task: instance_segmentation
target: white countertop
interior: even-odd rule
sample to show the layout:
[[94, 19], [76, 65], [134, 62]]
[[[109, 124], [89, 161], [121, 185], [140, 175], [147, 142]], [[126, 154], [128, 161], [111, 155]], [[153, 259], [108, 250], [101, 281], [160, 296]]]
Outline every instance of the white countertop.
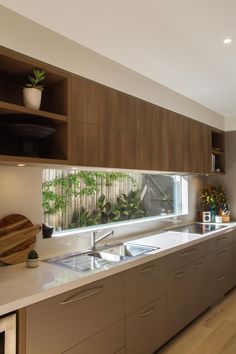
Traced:
[[26, 268], [25, 263], [4, 267], [0, 267], [0, 316], [48, 298], [90, 283], [115, 274], [128, 269], [182, 249], [188, 246], [195, 244], [222, 234], [231, 231], [236, 228], [236, 223], [232, 223], [222, 229], [204, 234], [203, 235], [178, 232], [174, 231], [169, 231], [134, 240], [129, 242], [137, 244], [153, 246], [161, 248], [148, 254], [107, 266], [107, 269], [101, 269], [85, 272], [79, 272], [68, 269], [58, 265], [41, 262], [39, 268]]

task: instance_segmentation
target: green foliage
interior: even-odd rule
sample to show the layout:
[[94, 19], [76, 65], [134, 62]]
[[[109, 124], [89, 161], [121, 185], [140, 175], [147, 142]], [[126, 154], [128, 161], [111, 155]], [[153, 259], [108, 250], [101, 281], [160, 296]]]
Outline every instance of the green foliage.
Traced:
[[217, 185], [208, 185], [202, 189], [201, 199], [202, 203], [211, 209], [216, 209], [223, 208], [224, 206], [228, 201], [228, 197], [226, 193], [224, 191], [222, 186], [221, 185], [215, 186]]
[[38, 254], [35, 250], [31, 250], [28, 254], [28, 259], [38, 259], [39, 258]]
[[38, 89], [42, 91], [44, 90], [44, 85], [41, 84], [43, 80], [45, 80], [46, 77], [45, 72], [44, 70], [36, 69], [34, 69], [33, 72], [33, 76], [29, 75], [28, 78], [30, 82], [31, 83], [27, 83], [25, 86], [30, 88], [34, 88]]
[[121, 196], [117, 197], [117, 203], [113, 211], [114, 215], [113, 221], [128, 220], [144, 217], [147, 213], [141, 206], [141, 198], [139, 190], [135, 190], [131, 190], [127, 195], [123, 193]]
[[[128, 178], [131, 180], [133, 186], [135, 186], [135, 180], [127, 174], [119, 172], [93, 172], [82, 171], [75, 173], [71, 173], [65, 176], [58, 177], [51, 181], [44, 182], [42, 188], [42, 205], [45, 213], [50, 215], [55, 214], [60, 211], [65, 211], [69, 203], [70, 197], [79, 197], [92, 196], [99, 191], [101, 184], [107, 187], [112, 186], [116, 181]], [[55, 191], [57, 187], [60, 188], [60, 192]]]
[[97, 201], [96, 209], [92, 211], [81, 206], [80, 210], [74, 210], [69, 226], [70, 229], [75, 228], [126, 220], [128, 220], [142, 217], [146, 215], [146, 211], [141, 207], [141, 196], [139, 191], [136, 187], [136, 183], [134, 178], [125, 173], [117, 172], [91, 172], [81, 171], [76, 173], [70, 173], [66, 175], [43, 183], [43, 193], [42, 191], [44, 213], [51, 215], [66, 211], [72, 197], [79, 198], [83, 198], [87, 196], [94, 196], [97, 192], [101, 193], [101, 187], [112, 187], [116, 181], [119, 181], [128, 178], [131, 182], [133, 189], [126, 195], [124, 193], [117, 197], [115, 202], [107, 201], [105, 195], [101, 194]]
[[141, 198], [139, 190], [132, 190], [127, 194], [129, 195], [123, 194], [116, 198], [116, 202], [113, 204], [106, 200], [104, 193], [99, 197], [97, 205], [97, 209], [91, 213], [83, 208], [79, 212], [74, 210], [69, 228], [75, 228], [108, 223], [111, 222], [130, 220], [143, 217], [147, 215], [147, 213], [141, 205]]

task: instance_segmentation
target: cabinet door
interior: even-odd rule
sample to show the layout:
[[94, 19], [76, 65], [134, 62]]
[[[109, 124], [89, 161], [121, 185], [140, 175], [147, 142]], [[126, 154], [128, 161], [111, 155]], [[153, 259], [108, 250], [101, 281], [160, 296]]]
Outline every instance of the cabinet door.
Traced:
[[99, 167], [104, 167], [105, 141], [105, 128], [95, 125], [73, 121], [71, 121], [71, 160], [71, 164], [73, 165]]
[[110, 110], [110, 101], [111, 93], [112, 89], [109, 88], [92, 81], [82, 78], [73, 76], [71, 80], [72, 86], [71, 92], [72, 96], [71, 105], [71, 118], [74, 120], [85, 123], [94, 124], [100, 126], [104, 126], [109, 122]]
[[229, 289], [233, 288], [236, 284], [236, 251], [236, 242], [235, 242], [230, 245], [230, 274]]
[[192, 263], [189, 267], [189, 282], [188, 289], [190, 294], [189, 297], [189, 312], [188, 310], [189, 318], [189, 322], [196, 317], [206, 309], [209, 305], [207, 297], [207, 286], [206, 257], [199, 259]]
[[168, 257], [168, 271], [173, 271], [186, 264], [189, 264], [198, 259], [206, 255], [207, 247], [206, 243], [202, 242], [201, 244], [193, 245], [195, 246], [188, 247], [183, 250], [180, 251], [173, 254]]
[[229, 246], [225, 246], [213, 253], [209, 255], [208, 254], [207, 261], [208, 264], [207, 271], [208, 278], [210, 278], [223, 272], [223, 271], [228, 269], [230, 265], [230, 250]]
[[166, 340], [167, 318], [167, 298], [164, 296], [156, 301], [149, 304], [137, 311], [130, 315], [126, 319], [126, 349], [128, 354], [151, 354], [163, 344]]
[[100, 332], [99, 332], [93, 336], [72, 348], [62, 353], [65, 354], [90, 354], [94, 353], [99, 354], [107, 354], [122, 353], [119, 349], [125, 345], [125, 329], [123, 321], [119, 321], [111, 326]]
[[128, 132], [116, 130], [110, 130], [106, 136], [105, 141], [104, 139], [105, 144], [104, 149], [104, 161], [105, 167], [121, 168], [132, 169], [136, 169], [136, 139], [135, 135]]
[[168, 338], [170, 338], [184, 327], [188, 323], [189, 319], [189, 273], [187, 267], [185, 267], [177, 270], [168, 274]]
[[124, 317], [124, 278], [122, 273], [105, 279], [48, 299], [27, 307], [26, 312], [26, 352], [37, 354], [58, 354], [76, 345], [101, 330]]
[[167, 259], [163, 258], [156, 261], [150, 262], [135, 268], [131, 269], [126, 272], [126, 313], [128, 314], [149, 303], [167, 292], [167, 287], [166, 280], [167, 276], [166, 267], [166, 260]]
[[228, 268], [223, 271], [215, 276], [208, 280], [207, 286], [208, 292], [209, 305], [213, 305], [214, 304], [221, 299], [222, 299], [225, 294], [230, 288], [230, 268]]

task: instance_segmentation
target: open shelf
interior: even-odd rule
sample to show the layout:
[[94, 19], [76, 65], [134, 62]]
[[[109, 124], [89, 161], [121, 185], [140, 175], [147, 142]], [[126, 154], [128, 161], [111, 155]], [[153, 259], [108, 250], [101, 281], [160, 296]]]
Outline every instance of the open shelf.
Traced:
[[0, 102], [0, 119], [2, 115], [11, 114], [11, 113], [16, 114], [16, 113], [23, 114], [31, 115], [48, 118], [54, 120], [65, 122], [67, 121], [67, 116], [59, 114], [38, 110], [31, 109], [26, 107], [14, 104], [1, 101]]
[[[2, 161], [24, 161], [48, 163], [63, 163], [68, 161], [68, 98], [69, 76], [67, 72], [21, 54], [12, 51], [0, 46], [0, 134], [0, 155]], [[23, 105], [23, 86], [29, 81], [27, 76], [31, 75], [34, 69], [40, 69], [45, 71], [46, 77], [42, 94], [42, 102], [39, 110], [28, 108]]]
[[212, 162], [212, 172], [215, 174], [224, 174], [225, 172], [225, 133], [222, 131], [214, 129], [212, 129], [211, 136], [211, 142]]

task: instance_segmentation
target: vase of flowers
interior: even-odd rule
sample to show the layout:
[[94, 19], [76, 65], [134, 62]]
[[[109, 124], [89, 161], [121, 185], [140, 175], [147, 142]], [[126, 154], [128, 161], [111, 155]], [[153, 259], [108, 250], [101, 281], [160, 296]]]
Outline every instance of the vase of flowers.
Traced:
[[203, 206], [202, 209], [205, 211], [211, 211], [211, 221], [215, 221], [216, 214], [217, 215], [222, 215], [222, 210], [224, 207], [228, 202], [228, 197], [223, 188], [221, 185], [208, 185], [202, 189], [200, 198]]

